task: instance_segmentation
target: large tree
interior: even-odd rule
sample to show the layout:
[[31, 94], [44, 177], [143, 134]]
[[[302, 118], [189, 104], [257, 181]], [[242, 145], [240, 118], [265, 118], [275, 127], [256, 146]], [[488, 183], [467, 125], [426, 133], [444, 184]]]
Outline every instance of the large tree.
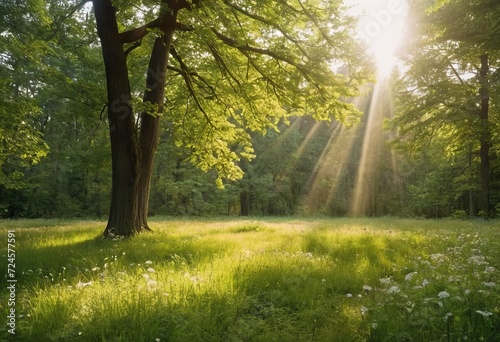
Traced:
[[[469, 158], [463, 158], [463, 173], [474, 173], [469, 168], [474, 166], [473, 160], [479, 159], [479, 209], [486, 215], [490, 214], [491, 206], [490, 199], [491, 173], [490, 166], [491, 150], [495, 143], [494, 126], [498, 121], [496, 88], [498, 90], [499, 62], [500, 54], [491, 34], [498, 25], [497, 15], [500, 9], [498, 1], [486, 0], [464, 1], [450, 1], [420, 0], [412, 2], [410, 7], [411, 19], [408, 32], [408, 45], [403, 60], [409, 65], [400, 83], [402, 91], [399, 95], [399, 114], [394, 122], [400, 129], [401, 142], [415, 152], [427, 153], [433, 140], [445, 141], [443, 154], [451, 158], [461, 152], [469, 153]], [[471, 195], [474, 184], [470, 182]], [[474, 210], [471, 204], [471, 215]]]
[[[148, 229], [147, 216], [152, 166], [160, 130], [160, 118], [165, 117], [168, 128], [178, 142], [191, 150], [191, 161], [204, 170], [215, 169], [219, 176], [217, 183], [222, 186], [222, 178], [237, 179], [243, 174], [237, 163], [241, 158], [252, 158], [249, 130], [264, 132], [269, 128], [275, 128], [279, 119], [291, 114], [311, 114], [320, 119], [354, 120], [360, 113], [345, 100], [356, 95], [358, 87], [367, 77], [364, 58], [358, 45], [351, 37], [354, 20], [344, 15], [341, 1], [313, 1], [291, 0], [267, 1], [242, 1], [232, 0], [202, 1], [170, 0], [133, 2], [129, 1], [92, 0], [106, 70], [108, 114], [112, 159], [112, 193], [109, 220], [104, 234], [126, 236]], [[148, 47], [150, 52], [142, 100], [131, 87], [128, 63], [141, 60]], [[334, 69], [342, 69], [343, 73], [336, 73]]]

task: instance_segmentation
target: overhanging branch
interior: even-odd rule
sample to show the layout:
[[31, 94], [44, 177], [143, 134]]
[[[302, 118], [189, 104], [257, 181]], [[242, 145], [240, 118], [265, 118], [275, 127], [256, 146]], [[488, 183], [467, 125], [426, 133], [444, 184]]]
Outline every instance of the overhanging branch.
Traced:
[[182, 59], [173, 46], [171, 46], [170, 51], [171, 55], [176, 59], [179, 64], [181, 73], [189, 92], [193, 98], [197, 106], [204, 116], [208, 123], [211, 127], [215, 128], [214, 124], [204, 109], [198, 98], [198, 96], [193, 86], [189, 71], [187, 66]]
[[121, 33], [120, 33], [119, 37], [122, 44], [127, 43], [132, 43], [138, 41], [148, 34], [151, 29], [160, 27], [159, 26], [160, 20], [160, 18], [158, 18], [140, 27], [125, 31]]
[[311, 77], [312, 70], [310, 71], [307, 66], [295, 61], [288, 57], [280, 54], [268, 49], [260, 48], [251, 46], [247, 44], [242, 44], [235, 40], [222, 34], [213, 28], [211, 29], [217, 37], [225, 44], [229, 46], [233, 47], [237, 49], [243, 54], [248, 57], [247, 52], [255, 53], [262, 55], [266, 55], [276, 60], [284, 62], [296, 68], [308, 82], [309, 82], [317, 89], [320, 94], [322, 93], [321, 88]]

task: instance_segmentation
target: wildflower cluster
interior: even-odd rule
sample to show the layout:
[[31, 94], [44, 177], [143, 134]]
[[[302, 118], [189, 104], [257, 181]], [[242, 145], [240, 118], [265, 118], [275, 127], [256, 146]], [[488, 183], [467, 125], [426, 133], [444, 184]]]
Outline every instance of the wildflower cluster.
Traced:
[[419, 337], [428, 340], [486, 340], [495, 334], [494, 327], [498, 323], [500, 296], [498, 288], [498, 272], [495, 266], [491, 265], [483, 244], [479, 236], [458, 236], [457, 241], [461, 246], [448, 248], [442, 253], [435, 253], [416, 258], [408, 265], [399, 269], [392, 275], [378, 279], [378, 284], [367, 284], [362, 287], [363, 296], [357, 295], [360, 299], [360, 309], [363, 316], [370, 320], [373, 337], [393, 338], [397, 340]]

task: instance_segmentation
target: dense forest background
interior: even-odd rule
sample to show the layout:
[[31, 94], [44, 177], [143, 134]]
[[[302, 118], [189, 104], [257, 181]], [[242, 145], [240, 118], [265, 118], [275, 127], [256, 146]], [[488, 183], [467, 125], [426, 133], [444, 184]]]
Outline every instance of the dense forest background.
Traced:
[[[240, 166], [246, 175], [239, 181], [225, 181], [223, 190], [216, 186], [216, 173], [200, 171], [190, 161], [191, 151], [179, 145], [172, 137], [172, 126], [167, 117], [162, 124], [162, 137], [156, 156], [151, 190], [150, 215], [279, 215], [379, 216], [386, 215], [421, 217], [495, 217], [500, 215], [500, 162], [497, 142], [500, 134], [498, 129], [499, 63], [497, 39], [493, 41], [494, 31], [487, 29], [471, 36], [443, 37], [420, 34], [418, 30], [402, 60], [413, 66], [404, 74], [393, 73], [391, 85], [377, 82], [357, 104], [364, 113], [359, 123], [349, 128], [338, 122], [319, 122], [307, 116], [293, 117], [279, 124], [279, 132], [270, 129], [266, 134], [252, 133], [256, 158], [250, 161], [240, 160]], [[92, 12], [76, 11], [59, 4], [32, 16], [33, 10], [4, 1], [0, 6], [5, 20], [0, 24], [0, 95], [1, 142], [0, 153], [0, 218], [104, 217], [108, 214], [111, 182], [111, 160], [107, 122], [104, 114], [106, 98], [104, 69]], [[489, 114], [487, 143], [489, 148], [489, 211], [481, 210], [481, 170], [480, 143], [485, 144], [485, 139], [476, 137], [484, 127], [484, 120], [472, 119], [478, 108], [477, 94], [482, 90], [479, 50], [473, 51], [475, 46], [489, 54], [488, 71]], [[432, 23], [423, 20], [429, 31], [456, 24], [440, 12]], [[446, 60], [427, 54], [410, 54], [423, 46], [438, 51], [447, 50]], [[487, 8], [474, 0], [468, 10], [499, 13], [498, 4]], [[448, 10], [462, 21], [458, 2]], [[132, 73], [132, 86], [139, 88], [144, 80]], [[420, 91], [407, 91], [416, 86]], [[429, 92], [429, 83], [436, 89]], [[413, 23], [421, 28], [423, 23]]]

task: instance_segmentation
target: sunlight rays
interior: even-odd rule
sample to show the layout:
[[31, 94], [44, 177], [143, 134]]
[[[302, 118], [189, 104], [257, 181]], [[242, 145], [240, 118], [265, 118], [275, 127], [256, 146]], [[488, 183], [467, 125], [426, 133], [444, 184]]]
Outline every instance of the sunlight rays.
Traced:
[[[388, 82], [384, 81], [374, 85], [371, 94], [353, 100], [353, 104], [360, 110], [365, 112], [365, 117], [360, 124], [352, 128], [348, 128], [339, 123], [333, 124], [329, 138], [309, 180], [307, 193], [304, 197], [302, 203], [304, 214], [316, 214], [321, 213], [333, 215], [366, 216], [378, 215], [384, 205], [379, 203], [383, 193], [387, 192], [387, 187], [394, 189], [396, 196], [399, 190], [397, 171], [398, 166], [396, 156], [388, 145], [393, 133], [384, 129], [384, 120], [392, 117], [394, 108], [390, 96]], [[314, 134], [314, 129], [310, 130], [308, 137]], [[303, 139], [306, 144], [308, 139]]]
[[377, 164], [379, 161], [379, 157], [382, 134], [383, 112], [379, 107], [380, 93], [381, 88], [380, 84], [375, 84], [367, 115], [367, 121], [364, 133], [362, 148], [356, 178], [352, 202], [351, 200], [350, 214], [354, 216], [361, 216], [372, 210], [370, 198], [368, 194], [372, 192], [376, 192], [377, 180]]
[[353, 216], [368, 216], [377, 215], [381, 206], [379, 202], [382, 195], [382, 188], [390, 186], [398, 194], [400, 190], [398, 179], [398, 163], [395, 153], [388, 146], [388, 142], [393, 139], [393, 133], [383, 129], [384, 120], [392, 118], [394, 114], [394, 108], [389, 88], [389, 76], [396, 64], [395, 54], [404, 36], [404, 21], [406, 20], [407, 4], [406, 0], [371, 0], [362, 1], [346, 0], [350, 13], [360, 17], [357, 34], [367, 47], [367, 52], [373, 59], [376, 65], [377, 84], [372, 85], [372, 94], [353, 100], [357, 108], [365, 113], [365, 117], [360, 125], [350, 129], [335, 127], [309, 182], [308, 192], [303, 201], [304, 211], [310, 213], [317, 213], [319, 209], [331, 214], [347, 214]]

